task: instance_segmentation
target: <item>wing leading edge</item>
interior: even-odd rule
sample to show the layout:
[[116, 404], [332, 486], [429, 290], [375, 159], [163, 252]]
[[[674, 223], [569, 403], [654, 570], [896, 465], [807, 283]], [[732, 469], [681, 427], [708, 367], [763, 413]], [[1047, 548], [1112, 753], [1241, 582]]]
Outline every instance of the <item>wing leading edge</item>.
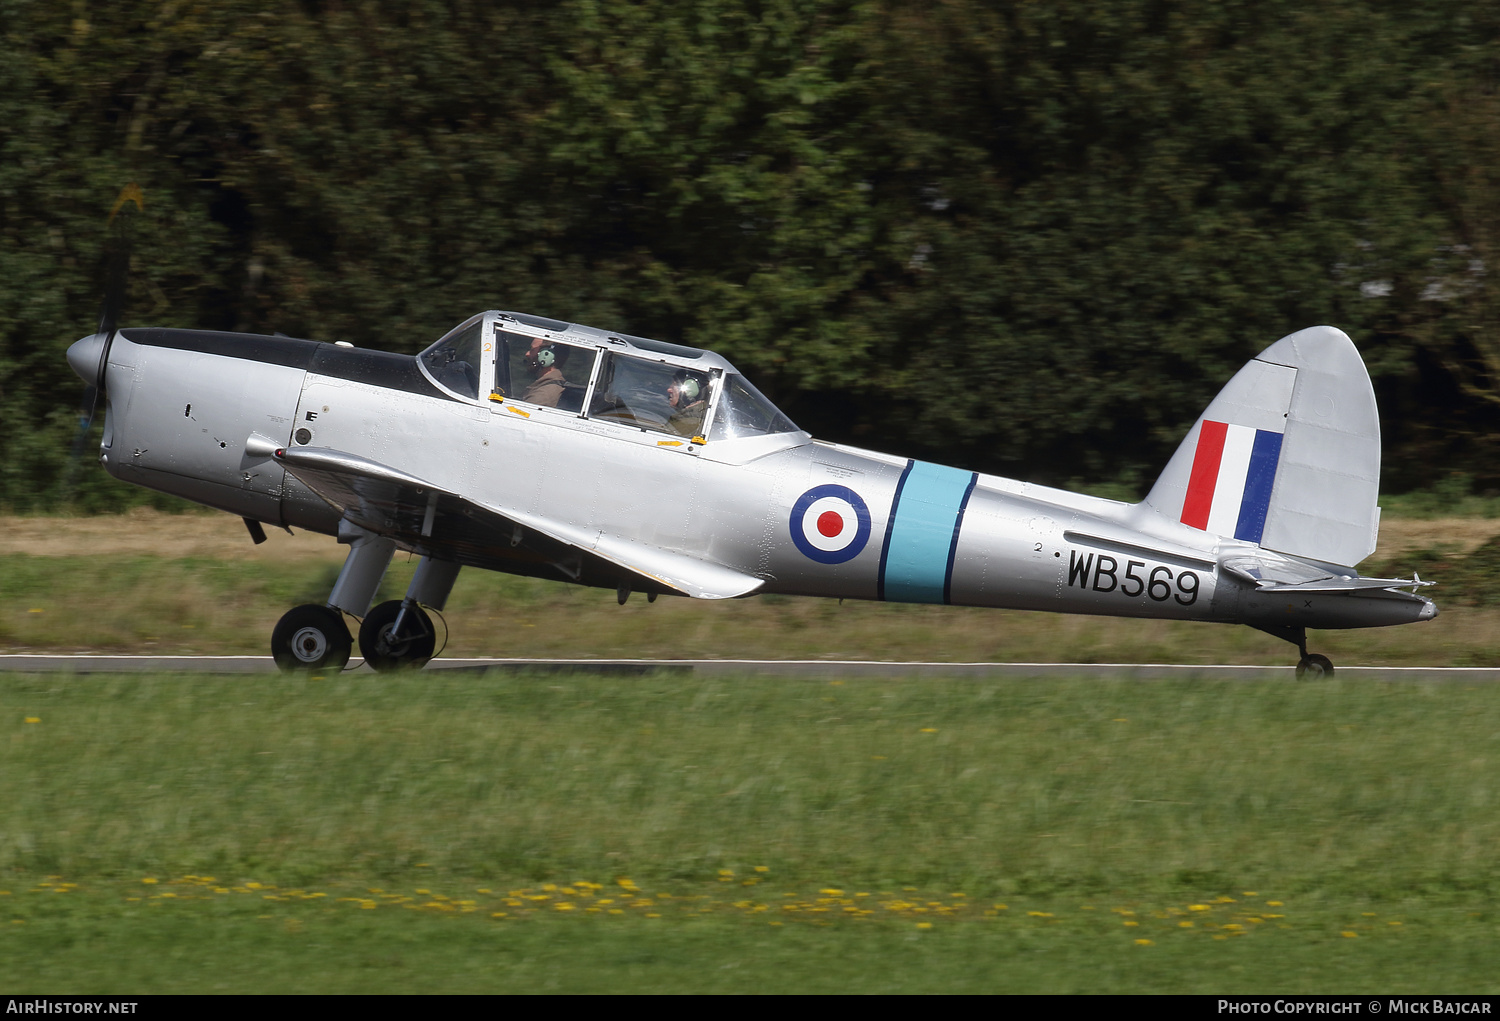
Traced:
[[491, 508], [403, 471], [354, 454], [326, 448], [277, 448], [265, 451], [247, 443], [247, 452], [268, 454], [355, 525], [394, 539], [401, 548], [466, 565], [612, 588], [624, 584], [636, 591], [676, 593], [703, 599], [731, 598], [750, 594], [763, 585], [763, 580], [714, 563], [599, 532], [581, 530], [509, 509]]

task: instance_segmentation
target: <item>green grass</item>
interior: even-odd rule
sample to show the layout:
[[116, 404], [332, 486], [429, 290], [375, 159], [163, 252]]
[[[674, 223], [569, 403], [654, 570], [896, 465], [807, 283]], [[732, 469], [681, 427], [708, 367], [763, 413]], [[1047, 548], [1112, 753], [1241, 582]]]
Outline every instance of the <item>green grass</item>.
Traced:
[[1037, 681], [809, 681], [448, 675], [412, 677], [245, 678], [8, 676], [0, 680], [0, 924], [0, 985], [31, 991], [1287, 991], [1495, 991], [1500, 831], [1500, 690], [1491, 686]]

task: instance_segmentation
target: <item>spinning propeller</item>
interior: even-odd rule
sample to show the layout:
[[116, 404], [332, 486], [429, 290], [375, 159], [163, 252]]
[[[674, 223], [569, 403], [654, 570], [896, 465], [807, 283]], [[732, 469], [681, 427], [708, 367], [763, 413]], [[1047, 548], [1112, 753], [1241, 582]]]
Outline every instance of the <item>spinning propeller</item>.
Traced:
[[107, 247], [106, 279], [104, 300], [98, 327], [94, 334], [73, 344], [68, 351], [69, 364], [86, 383], [80, 414], [80, 429], [74, 445], [74, 455], [78, 454], [92, 425], [101, 395], [107, 393], [106, 376], [109, 353], [119, 325], [119, 317], [123, 307], [130, 263], [130, 248], [129, 217], [119, 215], [127, 204], [133, 202], [138, 210], [143, 210], [143, 196], [139, 187], [132, 182], [122, 190], [110, 213], [111, 237]]

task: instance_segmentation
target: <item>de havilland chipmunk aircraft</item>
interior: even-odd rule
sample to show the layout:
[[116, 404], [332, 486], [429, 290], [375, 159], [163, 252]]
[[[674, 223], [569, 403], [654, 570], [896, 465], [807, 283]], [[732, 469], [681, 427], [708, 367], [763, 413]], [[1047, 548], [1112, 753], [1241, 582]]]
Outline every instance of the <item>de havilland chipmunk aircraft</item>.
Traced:
[[[322, 532], [351, 547], [326, 603], [293, 607], [273, 630], [272, 655], [284, 669], [340, 669], [353, 646], [344, 615], [359, 619], [358, 647], [374, 669], [422, 665], [435, 651], [431, 609], [441, 611], [461, 567], [482, 568], [615, 589], [622, 604], [632, 592], [723, 600], [761, 592], [1247, 624], [1297, 645], [1301, 676], [1331, 674], [1331, 662], [1306, 650], [1306, 629], [1374, 627], [1432, 619], [1438, 608], [1416, 592], [1422, 581], [1360, 577], [1355, 568], [1377, 545], [1380, 439], [1374, 393], [1357, 348], [1339, 329], [1316, 326], [1278, 340], [1236, 374], [1194, 424], [1144, 502], [1129, 504], [817, 440], [801, 430], [723, 357], [707, 351], [515, 312], [487, 311], [464, 321], [416, 356], [285, 337], [161, 328], [116, 328], [112, 321], [70, 347], [68, 361], [106, 406], [100, 461], [112, 476], [241, 516], [256, 543], [264, 540], [263, 524]], [[422, 558], [405, 597], [371, 608], [378, 585], [398, 548]]]

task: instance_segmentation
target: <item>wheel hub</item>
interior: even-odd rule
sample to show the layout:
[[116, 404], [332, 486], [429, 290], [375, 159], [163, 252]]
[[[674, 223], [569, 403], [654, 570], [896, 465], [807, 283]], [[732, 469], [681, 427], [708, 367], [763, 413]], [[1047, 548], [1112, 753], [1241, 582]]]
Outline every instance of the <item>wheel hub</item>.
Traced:
[[381, 628], [378, 644], [380, 651], [395, 658], [403, 658], [408, 651], [411, 643], [411, 639], [397, 639], [394, 635], [394, 624]]
[[326, 652], [328, 647], [327, 639], [321, 630], [313, 627], [304, 627], [295, 633], [291, 644], [293, 653], [299, 661], [306, 663], [314, 663], [320, 660]]

